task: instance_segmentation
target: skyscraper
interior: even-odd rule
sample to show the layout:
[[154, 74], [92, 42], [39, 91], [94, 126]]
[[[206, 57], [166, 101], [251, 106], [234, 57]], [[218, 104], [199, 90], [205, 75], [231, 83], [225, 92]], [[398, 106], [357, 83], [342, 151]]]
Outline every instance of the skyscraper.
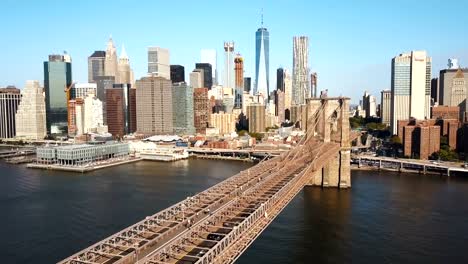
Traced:
[[203, 87], [204, 83], [204, 71], [201, 69], [194, 69], [190, 74], [189, 79], [190, 77], [190, 85], [194, 88], [205, 88]]
[[276, 90], [280, 90], [284, 92], [285, 87], [284, 79], [285, 75], [284, 70], [283, 68], [278, 68], [277, 71], [276, 86]]
[[365, 91], [362, 101], [362, 108], [365, 110], [366, 114], [366, 118], [375, 117], [377, 116], [377, 108], [376, 110], [377, 105], [375, 96], [372, 95]]
[[267, 99], [270, 93], [269, 86], [269, 33], [267, 29], [263, 27], [263, 13], [262, 18], [261, 26], [256, 32], [256, 59], [255, 78], [255, 82], [254, 95], [258, 94], [262, 94]]
[[426, 51], [411, 51], [413, 52], [401, 54], [392, 59], [392, 65], [391, 88], [392, 92], [391, 115], [391, 130], [393, 134], [397, 134], [398, 129], [397, 124], [397, 120], [406, 120], [413, 118], [420, 120], [430, 117], [430, 93], [431, 71], [431, 57], [428, 57]]
[[5, 88], [0, 88], [0, 138], [11, 138], [15, 137], [16, 133], [16, 126], [15, 115], [17, 111], [19, 104], [21, 100], [21, 95], [20, 90], [12, 86]]
[[242, 108], [242, 99], [244, 87], [244, 79], [243, 75], [244, 71], [243, 58], [239, 55], [241, 54], [237, 54], [236, 58], [234, 59], [235, 67], [235, 92], [234, 103], [234, 107], [239, 109]]
[[136, 108], [137, 130], [138, 132], [146, 135], [165, 134], [173, 134], [173, 122], [172, 93], [172, 84], [169, 78], [150, 76], [148, 77], [144, 77], [136, 81]]
[[172, 98], [173, 116], [173, 122], [174, 134], [181, 135], [191, 135], [195, 134], [194, 119], [194, 99], [193, 88], [184, 82], [172, 83], [172, 90], [173, 94]]
[[208, 63], [196, 63], [195, 66], [196, 69], [199, 69], [203, 70], [203, 87], [208, 88], [209, 90], [211, 89], [213, 85], [212, 72], [212, 65]]
[[105, 63], [104, 68], [105, 76], [114, 76], [117, 80], [118, 70], [118, 61], [116, 48], [113, 42], [112, 36], [111, 38], [110, 36], [107, 46], [105, 54]]
[[234, 70], [234, 42], [224, 42], [225, 58], [224, 75], [223, 86], [226, 87], [233, 88], [235, 87]]
[[305, 104], [305, 99], [310, 97], [309, 67], [309, 40], [307, 36], [298, 36], [293, 38], [293, 68], [292, 91], [292, 104], [298, 105]]
[[449, 62], [448, 69], [440, 70], [439, 86], [440, 96], [440, 100], [439, 104], [449, 106], [459, 106], [466, 100], [468, 93], [468, 69], [454, 68], [450, 65], [456, 64], [454, 65], [458, 66], [458, 62], [454, 59], [450, 59]]
[[[285, 106], [285, 110], [291, 110], [292, 100], [292, 83], [291, 76], [290, 72], [286, 69], [284, 71], [284, 79], [285, 93], [284, 97], [285, 97], [284, 101]], [[290, 117], [286, 116], [284, 117], [287, 119]]]
[[118, 61], [118, 74], [117, 83], [126, 84], [131, 84], [134, 82], [133, 77], [133, 73], [130, 64], [129, 58], [127, 54], [124, 46], [122, 46], [122, 49], [121, 54]]
[[265, 116], [265, 107], [263, 104], [257, 103], [253, 103], [247, 106], [247, 115], [249, 126], [249, 132], [254, 133], [258, 133], [265, 132], [265, 123], [266, 125]]
[[194, 101], [194, 125], [197, 133], [206, 134], [206, 128], [209, 127], [210, 116], [211, 114], [210, 104], [208, 96], [208, 88], [194, 88], [194, 93], [193, 97]]
[[114, 84], [112, 87], [106, 88], [106, 115], [108, 130], [114, 137], [121, 138], [125, 135], [132, 133], [136, 131], [136, 89], [132, 88], [130, 84]]
[[62, 136], [66, 135], [68, 131], [67, 126], [68, 121], [67, 118], [67, 98], [64, 90], [70, 86], [72, 82], [72, 70], [71, 59], [69, 55], [65, 54], [66, 55], [50, 55], [49, 60], [44, 62], [44, 81], [46, 105], [47, 127], [47, 131], [49, 135], [57, 135]]
[[251, 77], [244, 77], [244, 91], [248, 93], [252, 92], [251, 91]]
[[216, 50], [212, 49], [202, 49], [201, 52], [201, 58], [200, 62], [203, 63], [209, 63], [212, 67], [212, 79], [213, 85], [218, 85], [219, 79], [218, 75], [217, 62], [217, 54]]
[[170, 72], [172, 84], [173, 83], [185, 82], [185, 71], [183, 66], [181, 65], [170, 65]]
[[96, 77], [105, 75], [105, 66], [106, 52], [104, 51], [95, 51], [92, 55], [88, 57], [88, 81], [89, 83], [94, 82], [96, 82]]
[[22, 97], [15, 116], [16, 126], [16, 137], [26, 139], [36, 139], [34, 140], [43, 139], [47, 135], [46, 118], [46, 109], [45, 98], [43, 92], [43, 88], [39, 86], [39, 81], [27, 81], [25, 88], [21, 91]]
[[157, 77], [161, 77], [170, 80], [170, 54], [168, 49], [157, 47], [149, 47], [148, 50], [148, 73], [153, 75]]
[[381, 91], [381, 102], [380, 107], [381, 123], [386, 124], [384, 125], [390, 126], [391, 118], [391, 90], [385, 90]]

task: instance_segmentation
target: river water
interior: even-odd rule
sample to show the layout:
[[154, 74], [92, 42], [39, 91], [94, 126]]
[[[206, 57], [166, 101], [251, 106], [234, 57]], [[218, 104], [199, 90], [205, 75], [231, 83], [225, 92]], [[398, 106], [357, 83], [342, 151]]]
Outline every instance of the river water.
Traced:
[[[464, 252], [468, 247], [468, 180], [461, 177], [428, 176], [387, 172], [352, 171], [352, 190], [306, 188], [297, 196], [239, 259], [239, 263], [468, 263], [468, 256]], [[246, 163], [227, 161], [197, 160], [186, 160], [173, 163], [139, 162], [82, 174], [27, 169], [23, 166], [11, 165], [0, 162], [0, 235], [0, 263], [54, 263], [186, 197], [194, 194], [250, 166]]]

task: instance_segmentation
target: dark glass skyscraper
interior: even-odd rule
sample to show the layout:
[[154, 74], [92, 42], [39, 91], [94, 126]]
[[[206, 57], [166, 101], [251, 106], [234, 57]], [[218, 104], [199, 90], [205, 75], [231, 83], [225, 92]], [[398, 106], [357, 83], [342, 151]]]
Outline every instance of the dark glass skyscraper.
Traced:
[[96, 77], [105, 75], [105, 64], [106, 52], [104, 51], [96, 51], [89, 57], [88, 58], [88, 82], [91, 83], [96, 82]]
[[71, 59], [69, 55], [65, 54], [66, 55], [49, 55], [49, 60], [44, 62], [44, 83], [46, 107], [46, 117], [47, 131], [49, 135], [64, 136], [68, 133], [67, 106], [67, 99], [65, 91], [72, 83], [72, 70]]
[[204, 87], [210, 89], [211, 89], [213, 84], [212, 73], [212, 68], [211, 64], [207, 63], [196, 63], [195, 68], [198, 69], [202, 69], [204, 73]]
[[255, 80], [255, 85], [254, 94], [263, 94], [267, 98], [270, 92], [269, 87], [269, 33], [267, 29], [263, 27], [263, 17], [262, 20], [262, 26], [256, 32], [256, 57]]
[[183, 66], [181, 65], [170, 65], [170, 76], [172, 83], [176, 83], [185, 82], [185, 71]]
[[244, 77], [244, 91], [250, 93], [251, 91], [251, 77]]
[[276, 79], [277, 84], [276, 89], [284, 92], [285, 90], [285, 84], [284, 79], [285, 75], [284, 70], [283, 68], [278, 68], [277, 71], [277, 81]]

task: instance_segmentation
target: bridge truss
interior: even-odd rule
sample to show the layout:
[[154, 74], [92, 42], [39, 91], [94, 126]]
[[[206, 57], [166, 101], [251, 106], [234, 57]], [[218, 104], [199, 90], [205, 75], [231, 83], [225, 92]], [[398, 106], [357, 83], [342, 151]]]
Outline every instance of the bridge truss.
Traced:
[[[274, 158], [261, 161], [258, 165], [243, 171], [212, 187], [192, 197], [188, 197], [182, 201], [135, 224], [69, 257], [59, 263], [82, 264], [123, 263], [230, 263], [235, 261], [298, 193], [327, 164], [340, 152], [341, 146], [337, 140], [325, 140], [314, 132], [327, 108], [321, 106], [308, 120], [310, 124], [307, 128], [306, 134], [295, 148]], [[339, 104], [335, 110], [339, 110], [343, 105]]]

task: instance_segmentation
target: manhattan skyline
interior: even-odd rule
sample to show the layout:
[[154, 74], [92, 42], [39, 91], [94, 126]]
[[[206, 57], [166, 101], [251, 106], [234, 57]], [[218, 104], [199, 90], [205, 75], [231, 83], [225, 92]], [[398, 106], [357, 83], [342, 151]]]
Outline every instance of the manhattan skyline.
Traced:
[[[468, 6], [465, 1], [456, 1], [447, 5], [440, 5], [434, 1], [426, 1], [424, 6], [418, 6], [419, 2], [406, 3], [402, 1], [372, 5], [370, 1], [351, 3], [340, 1], [332, 4], [312, 3], [305, 1], [296, 1], [280, 6], [276, 3], [267, 1], [252, 2], [238, 1], [231, 11], [227, 12], [225, 4], [214, 1], [205, 2], [200, 6], [192, 2], [182, 2], [184, 8], [176, 8], [167, 3], [117, 1], [97, 3], [86, 1], [60, 5], [53, 1], [20, 3], [7, 1], [0, 4], [5, 13], [4, 19], [12, 23], [2, 23], [0, 30], [7, 38], [0, 43], [4, 62], [0, 67], [0, 86], [15, 85], [22, 88], [27, 80], [39, 80], [43, 86], [43, 72], [42, 63], [47, 60], [48, 55], [65, 51], [73, 58], [73, 81], [87, 82], [87, 58], [96, 50], [105, 50], [108, 39], [111, 34], [119, 55], [124, 44], [137, 80], [146, 75], [147, 59], [147, 47], [154, 46], [168, 48], [171, 54], [170, 63], [183, 65], [189, 72], [195, 63], [200, 61], [200, 49], [215, 49], [218, 54], [218, 73], [223, 73], [223, 41], [234, 41], [238, 52], [244, 57], [245, 76], [255, 78], [255, 32], [261, 25], [261, 8], [264, 15], [264, 26], [270, 31], [270, 87], [276, 87], [276, 69], [282, 67], [292, 70], [292, 37], [299, 35], [308, 35], [310, 43], [310, 70], [318, 73], [319, 90], [326, 89], [333, 95], [352, 95], [354, 91], [366, 90], [375, 95], [381, 90], [390, 88], [390, 59], [401, 53], [413, 50], [426, 50], [433, 59], [432, 77], [438, 75], [438, 71], [446, 67], [447, 59], [451, 57], [459, 58], [461, 67], [468, 67], [468, 35], [463, 25], [468, 24], [468, 19], [463, 12]], [[208, 30], [198, 31], [193, 28], [195, 23], [206, 25]], [[125, 20], [117, 18], [124, 13]]]

